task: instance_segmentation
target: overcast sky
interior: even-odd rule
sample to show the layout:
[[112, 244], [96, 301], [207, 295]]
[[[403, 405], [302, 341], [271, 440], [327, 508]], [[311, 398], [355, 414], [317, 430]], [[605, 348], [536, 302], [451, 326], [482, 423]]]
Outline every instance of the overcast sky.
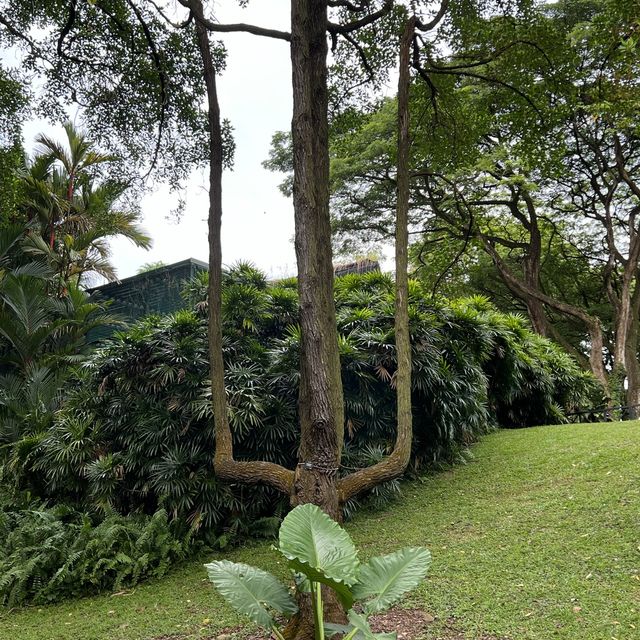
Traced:
[[[230, 119], [234, 128], [236, 147], [234, 171], [225, 173], [223, 181], [223, 218], [222, 235], [224, 264], [230, 264], [239, 260], [249, 260], [274, 277], [296, 274], [295, 255], [292, 240], [294, 231], [292, 203], [276, 189], [283, 176], [265, 170], [260, 163], [267, 157], [272, 134], [277, 130], [290, 130], [292, 104], [289, 51], [287, 42], [238, 33], [225, 35], [224, 40], [228, 50], [227, 70], [219, 80], [219, 97], [222, 116]], [[191, 257], [207, 261], [207, 174], [203, 172], [192, 177], [186, 192], [186, 211], [178, 224], [168, 219], [177, 202], [169, 196], [168, 189], [161, 188], [144, 199], [142, 206], [144, 214], [143, 225], [153, 238], [153, 247], [148, 251], [138, 249], [125, 239], [112, 242], [113, 260], [120, 278], [135, 274], [141, 265], [148, 262], [162, 261], [168, 264]], [[221, 22], [248, 22], [289, 31], [289, 0], [256, 1], [243, 10], [233, 2], [220, 2], [216, 17]], [[26, 147], [31, 148], [36, 135], [44, 130], [56, 132], [41, 121], [26, 124], [24, 131]]]

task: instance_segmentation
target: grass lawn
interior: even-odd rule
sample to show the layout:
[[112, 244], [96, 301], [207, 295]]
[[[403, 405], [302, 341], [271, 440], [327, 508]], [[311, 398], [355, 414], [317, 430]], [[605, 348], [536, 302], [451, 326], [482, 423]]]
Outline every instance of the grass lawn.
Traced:
[[[559, 637], [574, 640], [640, 640], [640, 426], [638, 422], [595, 425], [575, 425], [497, 432], [472, 449], [476, 460], [445, 473], [405, 485], [403, 498], [382, 512], [361, 514], [347, 526], [364, 556], [389, 552], [402, 545], [426, 545], [434, 554], [429, 579], [404, 604], [419, 607], [436, 617], [426, 637], [438, 638], [447, 624], [472, 639], [488, 635], [516, 640], [548, 640]], [[146, 640], [172, 634], [191, 639], [214, 636], [222, 629], [242, 622], [217, 596], [206, 580], [201, 564], [207, 557], [182, 566], [163, 579], [140, 586], [131, 592], [84, 599], [46, 607], [0, 612], [0, 638], [8, 640]], [[286, 570], [268, 544], [262, 542], [224, 553], [229, 559], [252, 563], [284, 575]]]

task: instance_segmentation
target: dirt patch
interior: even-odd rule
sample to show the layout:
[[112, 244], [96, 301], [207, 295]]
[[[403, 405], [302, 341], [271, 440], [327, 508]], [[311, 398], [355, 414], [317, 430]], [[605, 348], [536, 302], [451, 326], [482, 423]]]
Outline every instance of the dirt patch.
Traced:
[[[428, 630], [435, 617], [417, 608], [395, 608], [388, 611], [372, 616], [370, 622], [373, 631], [377, 633], [388, 633], [397, 632], [397, 640], [467, 640], [467, 636], [455, 628], [455, 619], [447, 620], [446, 625], [437, 632]], [[256, 631], [248, 634], [243, 627], [224, 628], [214, 635], [204, 637], [200, 640], [272, 640], [271, 636], [263, 631]], [[156, 637], [151, 640], [190, 640], [191, 635], [174, 634]], [[475, 636], [474, 640], [509, 640], [509, 638], [500, 638], [496, 636], [483, 634]]]
[[427, 629], [427, 625], [434, 621], [434, 617], [419, 609], [415, 608], [409, 609], [395, 608], [388, 611], [374, 615], [370, 619], [370, 623], [373, 631], [377, 633], [384, 632], [397, 632], [397, 636], [398, 640], [414, 640], [424, 637]]

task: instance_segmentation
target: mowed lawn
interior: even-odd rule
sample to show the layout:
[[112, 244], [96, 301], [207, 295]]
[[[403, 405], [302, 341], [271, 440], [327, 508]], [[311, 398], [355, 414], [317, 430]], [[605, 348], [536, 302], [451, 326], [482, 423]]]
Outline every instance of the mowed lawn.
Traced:
[[[439, 638], [456, 628], [461, 637], [480, 638], [602, 640], [640, 640], [640, 423], [632, 423], [557, 426], [493, 433], [472, 449], [475, 460], [449, 471], [404, 485], [404, 497], [383, 511], [361, 514], [347, 526], [364, 556], [386, 553], [404, 545], [425, 545], [432, 551], [433, 563], [429, 578], [402, 606], [422, 608], [435, 618], [425, 638]], [[58, 605], [0, 612], [0, 638], [6, 640], [142, 640], [175, 635], [180, 638], [207, 638], [243, 623], [215, 594], [205, 578], [202, 562], [215, 556], [255, 564], [283, 575], [287, 572], [268, 543], [255, 544], [204, 557], [178, 568], [161, 580], [147, 583], [129, 592], [66, 602]]]

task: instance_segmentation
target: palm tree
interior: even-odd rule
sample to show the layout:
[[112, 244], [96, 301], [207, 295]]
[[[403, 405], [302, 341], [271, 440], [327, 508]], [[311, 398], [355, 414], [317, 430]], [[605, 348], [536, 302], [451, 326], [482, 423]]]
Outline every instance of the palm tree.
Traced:
[[39, 226], [39, 233], [32, 236], [29, 252], [49, 261], [60, 278], [60, 291], [64, 291], [70, 279], [79, 282], [84, 274], [94, 271], [110, 280], [115, 279], [115, 269], [110, 261], [109, 238], [117, 236], [127, 237], [138, 247], [149, 248], [152, 240], [137, 223], [138, 213], [120, 209], [117, 205], [127, 186], [116, 180], [108, 179], [97, 182], [94, 167], [116, 160], [113, 156], [97, 152], [83, 134], [69, 122], [64, 127], [67, 138], [66, 145], [42, 134], [36, 139], [38, 146], [35, 158], [22, 173], [26, 196], [22, 207], [28, 221]]

